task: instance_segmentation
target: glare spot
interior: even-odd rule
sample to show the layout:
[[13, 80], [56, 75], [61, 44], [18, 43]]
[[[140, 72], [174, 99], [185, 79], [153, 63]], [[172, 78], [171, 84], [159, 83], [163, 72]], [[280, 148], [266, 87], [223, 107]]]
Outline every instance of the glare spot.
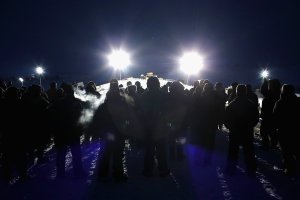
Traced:
[[267, 78], [269, 75], [269, 71], [267, 70], [263, 70], [260, 75], [262, 76], [260, 77]]
[[44, 73], [44, 69], [40, 66], [39, 65], [36, 69], [36, 73], [40, 75]]
[[180, 58], [179, 62], [180, 66], [180, 69], [184, 72], [189, 75], [191, 74], [195, 74], [199, 72], [202, 69], [203, 65], [203, 58], [196, 52], [188, 52], [190, 53], [186, 53]]
[[121, 70], [125, 68], [131, 64], [130, 55], [126, 52], [122, 50], [113, 50], [111, 54], [108, 57], [109, 65], [115, 68], [116, 69]]

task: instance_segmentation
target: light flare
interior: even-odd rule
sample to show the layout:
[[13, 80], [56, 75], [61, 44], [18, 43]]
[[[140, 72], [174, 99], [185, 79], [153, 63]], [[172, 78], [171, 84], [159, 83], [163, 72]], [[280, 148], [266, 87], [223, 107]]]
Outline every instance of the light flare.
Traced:
[[260, 74], [262, 78], [267, 78], [269, 75], [269, 71], [265, 69], [266, 70], [263, 70]]
[[203, 58], [196, 52], [187, 52], [189, 53], [184, 53], [182, 57], [181, 57], [179, 61], [180, 67], [180, 69], [184, 72], [189, 75], [193, 74], [197, 74], [203, 67]]
[[40, 66], [37, 66], [35, 70], [37, 74], [42, 75], [44, 73], [44, 69]]
[[131, 63], [130, 55], [126, 51], [119, 49], [121, 50], [113, 50], [111, 54], [109, 55], [108, 56], [109, 65], [115, 68], [115, 69], [122, 70], [129, 66]]

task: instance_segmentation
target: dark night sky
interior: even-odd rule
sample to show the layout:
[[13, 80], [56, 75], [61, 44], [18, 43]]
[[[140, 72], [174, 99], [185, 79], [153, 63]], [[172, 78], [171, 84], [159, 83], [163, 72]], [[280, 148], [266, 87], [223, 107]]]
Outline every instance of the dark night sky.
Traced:
[[168, 78], [184, 78], [177, 70], [178, 66], [176, 58], [180, 56], [184, 50], [196, 49], [204, 55], [205, 61], [205, 68], [196, 78], [207, 78], [213, 81], [231, 82], [235, 81], [255, 83], [259, 82], [258, 75], [263, 66], [269, 66], [273, 78], [280, 78], [284, 82], [300, 85], [298, 78], [300, 70], [300, 1], [274, 1], [254, 0], [248, 1], [238, 0], [234, 1], [196, 0], [123, 0], [73, 1], [53, 0], [24, 1], [2, 0], [0, 6], [0, 76], [21, 76], [33, 73], [35, 66], [39, 64], [45, 66], [48, 75], [58, 75], [87, 76], [95, 80], [107, 80], [111, 78], [112, 69], [107, 67], [104, 55], [109, 52], [111, 47], [126, 47], [132, 54], [134, 64], [124, 73], [131, 76], [135, 76], [152, 70], [159, 75]]

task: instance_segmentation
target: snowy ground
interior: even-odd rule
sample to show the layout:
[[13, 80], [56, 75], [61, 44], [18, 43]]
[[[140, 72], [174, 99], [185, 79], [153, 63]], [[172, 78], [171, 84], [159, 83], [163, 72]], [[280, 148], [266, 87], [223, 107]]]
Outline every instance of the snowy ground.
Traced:
[[112, 179], [106, 183], [98, 182], [95, 178], [97, 174], [96, 163], [99, 149], [101, 149], [101, 141], [82, 146], [84, 167], [88, 174], [87, 178], [73, 178], [71, 160], [70, 154], [67, 155], [67, 178], [58, 180], [55, 179], [55, 151], [50, 147], [47, 153], [50, 157], [51, 161], [47, 164], [35, 165], [30, 169], [30, 174], [34, 177], [29, 182], [21, 182], [17, 180], [10, 185], [0, 184], [0, 199], [64, 199], [146, 199], [209, 199], [221, 199], [225, 200], [234, 199], [300, 199], [300, 177], [292, 178], [283, 175], [281, 171], [280, 152], [276, 150], [265, 152], [258, 149], [258, 138], [256, 139], [255, 144], [259, 169], [255, 177], [250, 178], [244, 172], [243, 156], [241, 155], [238, 173], [234, 176], [228, 176], [224, 173], [224, 169], [227, 151], [227, 133], [223, 131], [219, 131], [217, 135], [216, 144], [216, 152], [214, 156], [214, 160], [211, 166], [203, 167], [198, 158], [202, 151], [197, 147], [187, 144], [185, 149], [186, 153], [186, 159], [182, 161], [170, 161], [172, 176], [165, 178], [160, 178], [158, 175], [151, 178], [146, 178], [141, 175], [142, 165], [142, 152], [138, 150], [128, 148], [126, 149], [129, 179], [127, 183], [114, 183]]

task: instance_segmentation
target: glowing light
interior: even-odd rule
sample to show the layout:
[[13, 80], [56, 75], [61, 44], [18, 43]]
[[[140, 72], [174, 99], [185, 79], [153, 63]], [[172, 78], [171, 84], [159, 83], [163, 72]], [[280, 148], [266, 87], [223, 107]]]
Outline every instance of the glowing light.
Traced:
[[18, 80], [22, 83], [24, 82], [24, 80], [21, 76]]
[[262, 78], [267, 78], [269, 75], [269, 71], [267, 70], [263, 70], [260, 74]]
[[189, 75], [198, 73], [202, 68], [203, 66], [203, 58], [196, 52], [190, 52], [186, 53], [181, 57], [179, 61], [180, 67], [181, 70], [185, 72], [185, 73]]
[[120, 49], [121, 50], [113, 50], [111, 54], [108, 57], [109, 65], [115, 68], [115, 69], [122, 70], [127, 67], [131, 64], [130, 55], [126, 52], [125, 51]]
[[35, 70], [37, 74], [42, 75], [44, 73], [44, 69], [40, 66], [38, 66], [38, 68], [37, 66]]

